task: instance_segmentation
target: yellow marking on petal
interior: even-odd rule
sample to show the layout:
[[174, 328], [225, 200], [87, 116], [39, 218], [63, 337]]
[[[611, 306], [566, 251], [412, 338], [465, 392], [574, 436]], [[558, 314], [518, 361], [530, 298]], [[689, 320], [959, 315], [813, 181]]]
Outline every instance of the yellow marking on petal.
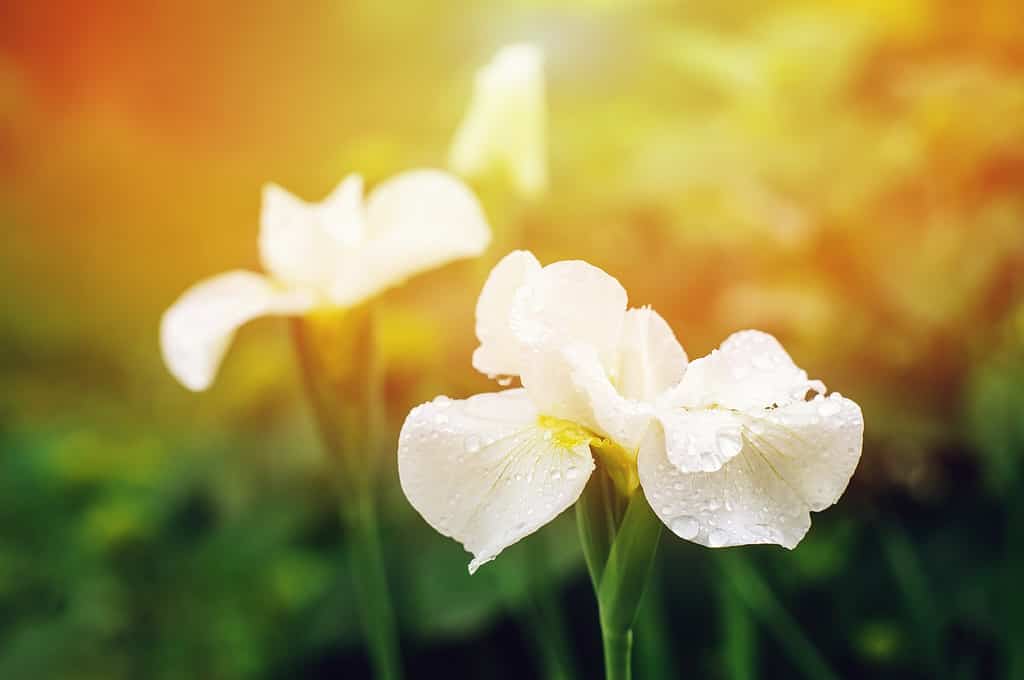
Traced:
[[550, 433], [552, 441], [561, 448], [571, 449], [582, 444], [589, 444], [592, 452], [603, 466], [619, 491], [626, 497], [630, 497], [639, 486], [637, 462], [638, 449], [630, 450], [609, 438], [600, 436], [574, 422], [550, 416], [541, 415], [538, 419], [538, 425]]
[[540, 427], [551, 433], [553, 442], [561, 448], [571, 449], [594, 440], [597, 436], [574, 422], [550, 416], [540, 415], [537, 421]]

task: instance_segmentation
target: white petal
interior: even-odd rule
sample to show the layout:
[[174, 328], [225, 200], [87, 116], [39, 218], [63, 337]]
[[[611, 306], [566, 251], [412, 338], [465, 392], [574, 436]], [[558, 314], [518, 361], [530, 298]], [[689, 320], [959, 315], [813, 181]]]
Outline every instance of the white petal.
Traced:
[[509, 325], [511, 308], [516, 291], [531, 276], [541, 271], [540, 263], [532, 253], [520, 250], [511, 252], [495, 265], [484, 285], [476, 306], [476, 334], [481, 343], [473, 355], [473, 365], [478, 371], [491, 375], [519, 375], [523, 348], [513, 334]]
[[747, 413], [744, 426], [745, 448], [751, 448], [770, 463], [771, 467], [797, 491], [811, 510], [818, 511], [833, 505], [843, 493], [858, 464], [862, 449], [864, 422], [860, 406], [835, 392], [826, 397], [819, 395], [809, 401], [795, 401], [786, 406], [753, 416]]
[[[559, 407], [558, 417], [573, 420], [613, 440], [628, 450], [636, 450], [651, 422], [653, 412], [649, 402], [626, 398], [615, 388], [592, 346], [577, 344], [563, 349], [562, 355], [568, 368], [571, 382], [578, 392], [574, 400], [564, 400]], [[548, 380], [558, 377], [559, 365], [553, 363], [548, 370], [541, 373], [541, 379]], [[531, 381], [531, 389], [535, 388], [535, 383]]]
[[338, 271], [331, 290], [331, 299], [338, 305], [352, 305], [386, 289], [400, 284], [413, 275], [440, 266], [457, 259], [479, 255], [490, 243], [490, 230], [479, 202], [466, 185], [450, 174], [435, 170], [416, 170], [403, 173], [379, 185], [369, 196], [366, 207], [366, 231], [364, 241], [354, 256], [353, 266]]
[[821, 510], [835, 502], [842, 495], [860, 457], [864, 421], [857, 404], [836, 394], [807, 401], [794, 401], [785, 406], [752, 413], [722, 411], [702, 424], [690, 421], [688, 432], [707, 439], [728, 436], [733, 449], [738, 426], [743, 448], [715, 471], [707, 472], [687, 472], [678, 465], [679, 456], [666, 443], [665, 429], [651, 428], [640, 450], [638, 462], [641, 482], [652, 508], [672, 531], [683, 538], [711, 547], [771, 542], [793, 549], [810, 527], [809, 512]]
[[580, 401], [579, 388], [573, 382], [563, 349], [576, 345], [592, 347], [605, 370], [617, 361], [617, 350], [624, 320], [627, 298], [625, 291], [617, 280], [598, 268], [581, 261], [564, 261], [549, 265], [518, 288], [511, 308], [509, 325], [518, 342], [528, 350], [521, 364], [520, 375], [524, 386], [542, 413], [572, 420], [573, 404]]
[[803, 401], [808, 390], [824, 393], [825, 387], [820, 381], [809, 380], [805, 371], [799, 369], [774, 337], [761, 331], [748, 330], [734, 333], [714, 352], [690, 363], [673, 399], [676, 404], [691, 407], [719, 406], [739, 410], [763, 408], [773, 404], [781, 406], [792, 401]]
[[404, 423], [399, 440], [398, 462], [401, 487], [411, 503], [430, 525], [442, 534], [460, 541], [474, 556], [469, 568], [471, 573], [508, 547], [549, 522], [578, 499], [594, 467], [587, 440], [566, 440], [540, 427], [537, 411], [521, 389], [479, 395], [457, 402], [442, 397], [413, 409]]
[[638, 466], [641, 485], [653, 510], [671, 531], [682, 538], [710, 547], [720, 547], [749, 544], [772, 543], [792, 548], [802, 539], [811, 524], [807, 506], [785, 481], [774, 475], [762, 458], [743, 452], [715, 472], [683, 473], [667, 459], [663, 432], [655, 427], [650, 430], [639, 452]]
[[364, 240], [366, 229], [366, 217], [363, 207], [363, 179], [359, 174], [352, 174], [342, 181], [320, 206], [321, 223], [325, 231], [340, 245], [346, 248], [353, 248]]
[[283, 290], [265, 277], [247, 271], [233, 271], [212, 278], [197, 284], [185, 292], [163, 315], [160, 331], [161, 350], [168, 369], [185, 387], [195, 391], [205, 390], [212, 383], [224, 355], [237, 329], [246, 322], [259, 316], [275, 314], [285, 315], [303, 313], [313, 306], [315, 299], [308, 292]]
[[307, 286], [326, 289], [338, 270], [351, 267], [354, 261], [345, 254], [361, 240], [362, 224], [361, 204], [362, 178], [351, 174], [321, 203], [307, 203], [275, 184], [268, 184], [264, 186], [259, 243], [263, 266], [277, 279], [295, 286]]
[[632, 309], [626, 312], [620, 343], [617, 383], [620, 393], [627, 398], [642, 400], [652, 400], [680, 382], [687, 366], [687, 356], [668, 324], [660, 315], [649, 307]]
[[736, 412], [722, 409], [705, 409], [689, 410], [678, 408], [658, 413], [658, 421], [663, 428], [668, 459], [681, 472], [712, 472], [719, 469], [740, 452], [743, 445], [743, 421]]
[[454, 139], [450, 154], [449, 164], [454, 171], [465, 176], [473, 176], [485, 171], [494, 165], [502, 165], [509, 173], [518, 190], [528, 196], [537, 195], [546, 188], [547, 181], [545, 93], [542, 51], [529, 45], [513, 45], [502, 49], [490, 63], [478, 72], [472, 102]]
[[616, 279], [600, 269], [583, 261], [574, 260], [557, 262], [544, 267], [539, 273], [530, 277], [516, 290], [510, 312], [510, 327], [521, 343], [535, 347], [553, 348], [580, 341], [594, 346], [604, 360], [615, 356], [624, 321], [627, 299], [626, 291]]

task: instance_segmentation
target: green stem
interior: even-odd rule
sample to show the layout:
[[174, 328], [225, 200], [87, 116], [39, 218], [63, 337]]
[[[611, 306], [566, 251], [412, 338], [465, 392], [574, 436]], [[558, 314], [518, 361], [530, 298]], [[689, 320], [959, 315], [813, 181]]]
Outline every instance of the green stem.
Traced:
[[665, 614], [665, 594], [658, 562], [653, 565], [648, 586], [642, 600], [636, 623], [633, 628], [636, 640], [635, 665], [639, 676], [648, 680], [673, 680], [678, 677], [677, 666], [672, 649], [670, 630]]
[[349, 507], [349, 526], [358, 548], [349, 552], [351, 568], [363, 628], [376, 677], [381, 679], [398, 680], [402, 675], [396, 628], [386, 575], [386, 568], [373, 494], [366, 493], [353, 504], [354, 508]]
[[604, 629], [602, 632], [605, 664], [605, 680], [630, 680], [632, 676], [631, 669], [631, 660], [633, 641], [633, 631], [629, 629], [622, 631]]
[[376, 677], [386, 680], [399, 680], [402, 676], [397, 630], [390, 599], [374, 494], [374, 475], [377, 456], [375, 451], [381, 418], [381, 368], [375, 346], [375, 330], [373, 315], [366, 309], [348, 312], [335, 322], [345, 324], [346, 346], [351, 352], [344, 376], [334, 375], [316, 340], [311, 321], [304, 319], [293, 319], [292, 333], [305, 390], [324, 446], [332, 462], [339, 466], [343, 492], [342, 518], [356, 546], [349, 551], [360, 620]]
[[732, 680], [754, 680], [756, 676], [756, 632], [749, 613], [732, 587], [722, 579], [719, 584], [721, 626], [723, 641], [723, 654], [726, 677]]
[[544, 662], [546, 677], [552, 680], [570, 680], [577, 676], [572, 650], [567, 638], [565, 620], [558, 602], [558, 593], [551, 576], [550, 552], [541, 544], [548, 536], [542, 532], [525, 543], [528, 559], [526, 566], [529, 591], [525, 622], [533, 634]]
[[614, 537], [615, 529], [606, 507], [604, 478], [599, 469], [591, 477], [576, 505], [576, 516], [581, 545], [594, 590], [598, 590]]
[[628, 499], [617, 492], [606, 470], [599, 464], [577, 504], [577, 518], [581, 541], [597, 599], [604, 651], [607, 680], [620, 680], [631, 678], [631, 657], [634, 634], [633, 627], [644, 591], [648, 583], [663, 525], [650, 508], [642, 491], [638, 488]]

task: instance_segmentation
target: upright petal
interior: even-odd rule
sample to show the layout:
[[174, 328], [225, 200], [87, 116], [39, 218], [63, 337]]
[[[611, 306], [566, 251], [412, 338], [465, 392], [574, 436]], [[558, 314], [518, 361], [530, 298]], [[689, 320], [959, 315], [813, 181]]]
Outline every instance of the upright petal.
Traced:
[[808, 379], [807, 373], [795, 365], [790, 357], [774, 337], [761, 331], [747, 330], [732, 334], [719, 348], [708, 355], [690, 363], [673, 399], [675, 403], [690, 407], [719, 406], [739, 410], [763, 408], [773, 405], [780, 406], [791, 401], [802, 401], [808, 391], [823, 393], [826, 387], [819, 381]]
[[[608, 373], [592, 345], [575, 344], [562, 349], [562, 356], [575, 392], [562, 397], [555, 415], [578, 422], [612, 440], [629, 451], [635, 451], [651, 422], [653, 410], [649, 402], [624, 397], [611, 381]], [[549, 370], [541, 373], [530, 383], [531, 389], [537, 390], [536, 380], [548, 381], [542, 385], [546, 392], [554, 393], [558, 388], [554, 383], [562, 379], [559, 373], [561, 367], [552, 363]]]
[[484, 285], [476, 306], [476, 333], [481, 345], [474, 351], [472, 363], [478, 371], [491, 375], [519, 375], [524, 350], [510, 329], [510, 316], [512, 304], [517, 290], [532, 276], [541, 271], [540, 264], [534, 255], [528, 251], [518, 250], [510, 253], [495, 265]]
[[469, 567], [471, 573], [510, 546], [555, 518], [578, 499], [594, 467], [587, 436], [573, 426], [542, 427], [537, 411], [521, 389], [479, 395], [456, 402], [442, 397], [413, 409], [403, 425], [399, 441], [398, 461], [401, 486], [410, 502], [434, 529], [461, 542], [474, 556]]
[[583, 261], [558, 261], [545, 267], [538, 273], [530, 277], [516, 290], [510, 312], [509, 326], [519, 342], [532, 348], [553, 349], [575, 343], [584, 343], [593, 346], [605, 363], [611, 364], [615, 357], [624, 321], [627, 299], [626, 291], [616, 279], [600, 269]]
[[367, 227], [363, 203], [363, 178], [356, 173], [345, 178], [331, 194], [320, 205], [319, 215], [323, 229], [343, 248], [354, 248], [364, 240]]
[[337, 188], [321, 203], [307, 203], [275, 184], [267, 184], [264, 188], [259, 242], [262, 264], [275, 278], [292, 285], [326, 289], [336, 271], [353, 263], [344, 255], [362, 239], [363, 221], [361, 204], [362, 180], [359, 175], [351, 175], [341, 182]]
[[542, 52], [534, 46], [521, 44], [503, 48], [490, 63], [478, 72], [471, 104], [453, 142], [449, 162], [454, 171], [465, 176], [474, 176], [497, 164], [505, 167], [518, 190], [528, 196], [538, 195], [546, 188], [547, 180], [545, 95]]
[[256, 317], [275, 314], [284, 315], [304, 313], [314, 305], [315, 299], [308, 292], [282, 290], [267, 278], [247, 271], [233, 271], [212, 278], [197, 284], [185, 292], [164, 314], [161, 322], [160, 339], [163, 356], [169, 371], [187, 388], [196, 391], [204, 390], [212, 383], [224, 355], [237, 329], [243, 324]]
[[478, 200], [466, 185], [450, 174], [435, 170], [416, 170], [401, 174], [379, 185], [369, 196], [366, 207], [366, 231], [363, 243], [352, 255], [351, 265], [337, 270], [331, 289], [331, 300], [340, 305], [352, 305], [386, 289], [401, 284], [409, 277], [457, 259], [479, 255], [490, 243], [490, 230]]
[[[641, 483], [656, 514], [680, 537], [711, 547], [773, 542], [793, 549], [810, 526], [809, 512], [822, 510], [839, 499], [855, 469], [861, 453], [863, 421], [859, 406], [835, 393], [827, 398], [820, 395], [810, 401], [794, 401], [781, 407], [748, 412], [706, 410], [690, 413], [661, 428], [651, 428], [641, 447], [638, 460]], [[708, 442], [727, 441], [726, 454], [713, 461], [719, 468], [697, 473], [694, 459], [672, 445], [673, 422], [686, 437]]]
[[627, 298], [625, 291], [616, 279], [598, 268], [581, 261], [564, 261], [549, 265], [517, 289], [512, 306], [509, 325], [518, 342], [527, 350], [520, 374], [523, 384], [538, 407], [545, 414], [572, 419], [575, 413], [574, 405], [580, 402], [580, 391], [571, 378], [572, 369], [566, 362], [565, 348], [573, 346], [590, 346], [605, 370], [615, 364], [624, 320]]
[[649, 307], [631, 309], [626, 312], [619, 348], [619, 358], [616, 380], [620, 392], [624, 397], [640, 400], [653, 400], [670, 388], [676, 386], [683, 377], [687, 364], [687, 356], [668, 324], [659, 314]]

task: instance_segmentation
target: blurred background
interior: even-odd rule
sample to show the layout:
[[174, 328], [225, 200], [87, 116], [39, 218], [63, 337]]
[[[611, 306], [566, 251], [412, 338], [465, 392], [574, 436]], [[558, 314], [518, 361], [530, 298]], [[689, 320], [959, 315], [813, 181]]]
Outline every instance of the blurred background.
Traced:
[[[497, 237], [483, 261], [456, 263], [382, 296], [392, 437], [410, 407], [442, 392], [458, 398], [494, 387], [470, 368], [475, 297], [491, 264], [513, 247], [529, 247], [543, 260], [585, 258], [621, 279], [634, 305], [651, 304], [667, 318], [692, 358], [704, 354], [734, 330], [753, 326], [777, 334], [800, 366], [863, 405], [867, 426], [863, 459], [847, 493], [793, 552], [767, 546], [712, 551], [666, 536], [638, 627], [638, 678], [969, 678], [1024, 677], [1024, 39], [1018, 1], [644, 2], [355, 2], [0, 1], [0, 443], [0, 678], [215, 678], [366, 677], [334, 487], [302, 397], [286, 325], [265, 319], [243, 328], [213, 389], [197, 396], [178, 386], [162, 367], [156, 338], [159, 315], [189, 284], [229, 268], [257, 268], [258, 188], [269, 179], [317, 201], [353, 169], [373, 182], [411, 166], [441, 166], [471, 93], [473, 72], [506, 42], [532, 40], [548, 51], [551, 188], [546, 198], [526, 204], [498, 176], [476, 183]], [[382, 474], [383, 531], [410, 677], [598, 677], [601, 662], [596, 611], [570, 513], [469, 578], [462, 547], [430, 530], [402, 498], [390, 456]]]

